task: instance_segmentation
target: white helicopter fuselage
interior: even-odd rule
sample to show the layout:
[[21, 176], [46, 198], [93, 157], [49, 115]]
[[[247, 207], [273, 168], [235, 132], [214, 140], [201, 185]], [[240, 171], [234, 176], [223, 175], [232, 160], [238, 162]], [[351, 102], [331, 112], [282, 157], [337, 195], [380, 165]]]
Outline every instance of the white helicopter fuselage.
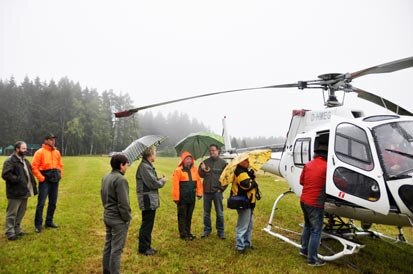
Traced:
[[[328, 145], [329, 149], [328, 156], [326, 190], [328, 196], [325, 207], [327, 212], [343, 217], [359, 220], [363, 223], [375, 223], [399, 226], [413, 226], [413, 180], [411, 175], [413, 167], [413, 117], [393, 115], [385, 115], [365, 117], [362, 111], [349, 109], [344, 107], [335, 107], [319, 111], [294, 110], [285, 146], [282, 152], [273, 152], [271, 158], [262, 168], [263, 170], [283, 177], [288, 183], [292, 191], [297, 195], [301, 196], [300, 176], [305, 163], [312, 159], [314, 149], [320, 144]], [[395, 157], [401, 163], [393, 165], [386, 162], [386, 157]]]

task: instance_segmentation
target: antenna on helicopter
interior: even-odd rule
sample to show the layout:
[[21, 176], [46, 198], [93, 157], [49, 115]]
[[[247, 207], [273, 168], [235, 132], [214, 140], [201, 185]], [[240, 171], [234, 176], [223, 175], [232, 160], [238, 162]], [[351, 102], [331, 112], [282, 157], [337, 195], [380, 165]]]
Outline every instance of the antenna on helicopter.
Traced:
[[230, 152], [230, 154], [233, 150], [232, 145], [231, 147], [231, 142], [229, 134], [227, 129], [226, 120], [226, 116], [224, 116], [224, 118], [222, 120], [223, 130], [223, 134], [225, 147], [225, 152]]

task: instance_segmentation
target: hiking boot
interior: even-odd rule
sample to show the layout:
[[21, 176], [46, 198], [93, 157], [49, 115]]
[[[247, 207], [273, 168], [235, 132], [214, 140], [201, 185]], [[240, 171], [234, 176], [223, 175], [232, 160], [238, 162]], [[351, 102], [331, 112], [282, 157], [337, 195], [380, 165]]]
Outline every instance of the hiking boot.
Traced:
[[306, 257], [307, 257], [307, 254], [302, 251], [301, 252], [300, 250], [299, 255]]
[[57, 224], [53, 223], [49, 224], [45, 224], [45, 227], [48, 228], [58, 228], [59, 226]]
[[21, 237], [26, 235], [26, 233], [22, 231], [20, 231], [20, 232], [16, 234], [16, 236]]
[[151, 256], [156, 254], [156, 250], [155, 250], [151, 248], [147, 250], [146, 250], [144, 254], [147, 256]]
[[246, 249], [236, 249], [236, 252], [240, 255], [245, 254], [246, 253]]
[[18, 239], [19, 238], [15, 235], [11, 236], [6, 238], [10, 241], [14, 241]]
[[322, 266], [326, 264], [325, 261], [324, 261], [320, 259], [317, 260], [313, 262], [308, 262], [308, 265], [311, 266]]

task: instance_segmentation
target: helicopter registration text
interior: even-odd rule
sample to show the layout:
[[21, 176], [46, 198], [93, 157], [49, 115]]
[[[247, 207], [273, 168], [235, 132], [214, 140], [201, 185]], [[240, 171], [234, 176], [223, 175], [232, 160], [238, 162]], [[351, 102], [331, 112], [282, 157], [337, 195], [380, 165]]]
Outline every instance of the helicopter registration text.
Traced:
[[312, 112], [311, 115], [311, 120], [312, 122], [315, 121], [330, 120], [331, 118], [331, 111], [324, 111], [318, 112], [318, 111], [316, 112]]

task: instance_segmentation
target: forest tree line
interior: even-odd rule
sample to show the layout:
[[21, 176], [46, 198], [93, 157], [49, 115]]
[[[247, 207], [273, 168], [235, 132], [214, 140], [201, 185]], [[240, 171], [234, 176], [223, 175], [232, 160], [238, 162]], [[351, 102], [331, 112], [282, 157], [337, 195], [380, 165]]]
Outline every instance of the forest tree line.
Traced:
[[[155, 114], [150, 111], [144, 111], [127, 118], [116, 119], [113, 113], [119, 111], [132, 108], [134, 104], [128, 93], [116, 93], [112, 90], [106, 90], [100, 93], [96, 89], [82, 88], [79, 83], [63, 78], [56, 82], [52, 80], [48, 82], [42, 81], [38, 78], [31, 80], [27, 77], [18, 85], [12, 76], [9, 80], [0, 80], [0, 120], [2, 124], [0, 132], [0, 149], [22, 140], [29, 144], [41, 144], [48, 133], [53, 133], [58, 136], [57, 145], [63, 155], [84, 155], [107, 154], [114, 151], [121, 151], [132, 142], [142, 136], [150, 134], [167, 135], [168, 139], [161, 145], [160, 150], [170, 156], [174, 155], [174, 145], [188, 134], [209, 129], [203, 123], [191, 118], [186, 114], [175, 111], [166, 115], [159, 113]], [[259, 137], [255, 138], [231, 138], [232, 147], [242, 147], [272, 144], [282, 142], [284, 138], [268, 137]]]

